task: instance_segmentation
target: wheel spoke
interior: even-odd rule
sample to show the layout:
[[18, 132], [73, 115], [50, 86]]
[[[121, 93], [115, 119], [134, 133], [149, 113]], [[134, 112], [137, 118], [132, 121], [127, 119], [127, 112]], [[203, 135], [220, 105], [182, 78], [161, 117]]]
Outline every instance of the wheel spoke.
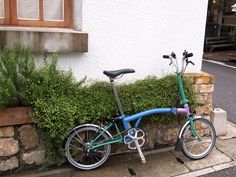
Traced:
[[[65, 149], [66, 153], [66, 156], [71, 164], [80, 169], [84, 169], [87, 170], [96, 168], [105, 162], [109, 155], [110, 154], [111, 146], [110, 144], [106, 144], [100, 147], [93, 150], [94, 149], [89, 149], [90, 143], [98, 131], [98, 127], [89, 126], [85, 126], [87, 127], [82, 127], [75, 130], [70, 136], [67, 140]], [[105, 131], [96, 141], [95, 143], [98, 144], [109, 140], [110, 139], [107, 133]]]
[[74, 136], [72, 140], [71, 139], [71, 144], [74, 144], [78, 146], [84, 147], [85, 145], [86, 144], [82, 144], [79, 140], [78, 142], [78, 138], [77, 140]]
[[80, 139], [78, 139], [74, 137], [77, 141], [84, 145], [85, 145], [85, 143], [79, 135], [77, 131], [74, 132], [76, 132], [76, 136]]
[[83, 149], [75, 145], [71, 144], [68, 146], [71, 146], [79, 150], [83, 151]]
[[100, 160], [97, 155], [98, 154], [94, 154], [92, 157], [94, 157], [97, 161], [101, 161]]
[[102, 154], [103, 155], [107, 154], [106, 153], [105, 149], [104, 151], [103, 151], [97, 149], [95, 150], [96, 154], [97, 152]]
[[184, 130], [182, 136], [184, 140], [183, 143], [183, 151], [185, 155], [193, 159], [199, 159], [204, 157], [210, 153], [215, 144], [215, 137], [216, 139], [214, 128], [208, 120], [200, 118], [201, 119], [198, 119], [194, 120], [195, 128], [196, 128], [196, 132], [201, 138], [201, 140], [200, 141], [192, 135], [190, 124], [187, 125]]

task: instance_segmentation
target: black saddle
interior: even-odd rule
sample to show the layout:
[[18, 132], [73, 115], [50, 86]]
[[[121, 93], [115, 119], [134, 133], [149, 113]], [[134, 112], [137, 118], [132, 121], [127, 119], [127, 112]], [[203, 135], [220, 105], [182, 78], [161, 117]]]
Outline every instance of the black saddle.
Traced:
[[103, 71], [103, 75], [104, 74], [109, 77], [114, 78], [122, 74], [133, 73], [136, 71], [133, 69], [128, 68], [130, 69], [125, 69], [115, 70], [107, 71]]

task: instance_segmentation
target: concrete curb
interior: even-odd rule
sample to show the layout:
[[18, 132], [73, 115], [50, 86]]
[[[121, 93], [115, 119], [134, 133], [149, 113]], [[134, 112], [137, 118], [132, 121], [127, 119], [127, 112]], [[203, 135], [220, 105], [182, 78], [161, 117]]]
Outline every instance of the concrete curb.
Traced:
[[72, 174], [75, 170], [72, 168], [67, 167], [65, 168], [55, 169], [44, 171], [38, 172], [40, 171], [32, 171], [28, 173], [21, 174], [15, 175], [16, 174], [4, 176], [2, 177], [68, 177], [72, 176]]
[[226, 169], [231, 167], [235, 167], [236, 165], [236, 161], [232, 161], [224, 164], [221, 164], [210, 167], [203, 169], [194, 171], [179, 175], [173, 177], [194, 177], [204, 175], [215, 172]]
[[235, 69], [236, 69], [236, 67], [235, 66], [231, 66], [226, 64], [222, 62], [213, 60], [203, 59], [204, 62], [207, 62], [216, 64], [230, 68]]

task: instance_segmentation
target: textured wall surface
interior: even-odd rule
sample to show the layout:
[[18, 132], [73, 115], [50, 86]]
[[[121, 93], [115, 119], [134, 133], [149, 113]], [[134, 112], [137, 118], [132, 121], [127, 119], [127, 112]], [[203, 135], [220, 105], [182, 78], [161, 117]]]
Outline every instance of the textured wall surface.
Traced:
[[83, 78], [85, 75], [91, 79], [105, 80], [107, 79], [102, 73], [103, 70], [117, 69], [130, 67], [135, 69], [136, 73], [124, 77], [123, 81], [141, 79], [149, 75], [163, 76], [173, 70], [168, 66], [169, 62], [162, 59], [162, 54], [169, 54], [174, 50], [180, 57], [185, 49], [190, 52], [194, 53], [193, 61], [197, 64], [188, 68], [190, 72], [200, 71], [202, 58], [207, 7], [207, 0], [198, 1], [180, 0], [98, 0], [83, 0], [85, 1], [75, 0], [75, 16], [77, 20], [75, 27], [79, 30], [82, 26], [82, 31], [88, 32], [89, 38], [88, 45], [88, 53], [82, 53], [60, 54], [59, 64], [60, 68], [67, 69], [71, 68], [77, 79]]

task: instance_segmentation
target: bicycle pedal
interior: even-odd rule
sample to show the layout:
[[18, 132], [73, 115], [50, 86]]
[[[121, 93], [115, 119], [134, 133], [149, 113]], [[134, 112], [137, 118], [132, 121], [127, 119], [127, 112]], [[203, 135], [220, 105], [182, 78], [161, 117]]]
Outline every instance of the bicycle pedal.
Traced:
[[145, 157], [143, 158], [141, 158], [143, 164], [146, 164], [146, 160]]

